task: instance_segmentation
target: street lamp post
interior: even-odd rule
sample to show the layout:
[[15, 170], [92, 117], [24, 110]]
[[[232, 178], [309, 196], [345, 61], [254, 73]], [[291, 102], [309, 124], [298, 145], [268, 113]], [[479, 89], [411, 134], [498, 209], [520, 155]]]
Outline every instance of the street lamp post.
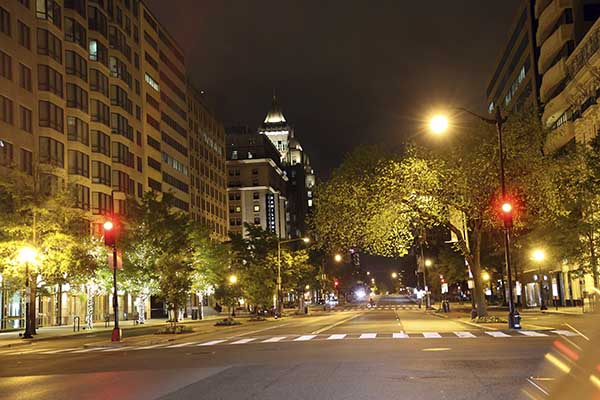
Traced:
[[278, 238], [277, 243], [277, 303], [277, 312], [281, 315], [283, 310], [282, 299], [282, 288], [281, 265], [281, 245], [284, 244], [300, 241], [302, 241], [305, 243], [309, 243], [310, 239], [306, 237], [302, 238], [299, 238], [280, 241]]
[[32, 308], [29, 268], [29, 264], [33, 262], [37, 256], [37, 252], [34, 248], [30, 247], [24, 247], [19, 251], [18, 256], [18, 261], [25, 265], [25, 275], [26, 279], [25, 284], [26, 289], [25, 290], [26, 295], [25, 308], [25, 331], [23, 337], [25, 339], [33, 339], [32, 330], [32, 320], [31, 316]]
[[542, 272], [542, 264], [545, 259], [545, 252], [540, 249], [535, 249], [532, 254], [532, 258], [538, 265], [538, 274], [539, 272], [538, 278], [540, 294], [540, 310], [547, 310], [546, 298], [545, 293], [544, 282]]
[[[500, 106], [496, 104], [494, 118], [488, 118], [463, 108], [455, 108], [458, 110], [469, 114], [488, 124], [496, 127], [498, 142], [499, 164], [501, 184], [501, 190], [503, 205], [503, 210], [507, 215], [512, 210], [504, 210], [505, 205], [510, 207], [510, 203], [507, 203], [505, 177], [503, 137], [503, 126], [507, 118], [502, 116]], [[506, 218], [504, 221], [504, 239], [505, 261], [507, 275], [508, 293], [509, 299], [508, 303], [509, 307], [509, 320], [508, 324], [510, 329], [520, 329], [520, 314], [515, 308], [513, 297], [513, 289], [510, 250], [510, 223]], [[430, 122], [430, 127], [434, 133], [439, 134], [444, 132], [448, 126], [448, 119], [442, 116], [436, 116]]]

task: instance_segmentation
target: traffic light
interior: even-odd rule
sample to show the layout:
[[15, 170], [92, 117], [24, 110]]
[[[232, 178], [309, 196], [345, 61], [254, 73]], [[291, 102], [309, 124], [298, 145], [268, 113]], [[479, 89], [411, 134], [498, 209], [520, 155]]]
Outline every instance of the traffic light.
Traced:
[[103, 233], [104, 241], [105, 245], [112, 247], [115, 245], [116, 241], [116, 230], [114, 225], [112, 221], [109, 220], [103, 223]]
[[337, 289], [339, 285], [339, 282], [336, 278], [334, 281], [334, 287]]
[[512, 203], [508, 201], [504, 201], [501, 206], [502, 218], [504, 222], [504, 226], [507, 228], [512, 227], [513, 221], [513, 207]]

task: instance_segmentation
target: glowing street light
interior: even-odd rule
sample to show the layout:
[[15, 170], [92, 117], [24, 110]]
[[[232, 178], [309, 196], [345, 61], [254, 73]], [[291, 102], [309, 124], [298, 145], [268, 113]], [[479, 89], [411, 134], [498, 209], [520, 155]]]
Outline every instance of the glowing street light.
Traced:
[[539, 272], [539, 277], [540, 277], [538, 282], [540, 291], [540, 310], [546, 310], [547, 308], [546, 301], [546, 297], [544, 285], [544, 281], [542, 273], [542, 264], [546, 257], [545, 251], [542, 249], [535, 249], [532, 253], [532, 257], [531, 257], [534, 262], [538, 264]]
[[539, 262], [544, 261], [546, 257], [545, 254], [544, 250], [540, 249], [535, 249], [532, 253], [532, 260]]
[[367, 271], [366, 274], [368, 277], [370, 275], [370, 271]]
[[310, 243], [310, 238], [306, 237], [305, 237], [301, 239], [303, 240], [302, 241], [307, 244]]
[[238, 277], [235, 275], [230, 275], [228, 279], [229, 283], [232, 285], [236, 284], [238, 281]]
[[431, 267], [433, 264], [432, 260], [428, 259], [426, 259], [424, 265], [425, 263], [425, 267]]
[[449, 124], [448, 118], [444, 115], [439, 114], [432, 117], [429, 123], [429, 127], [431, 131], [435, 134], [442, 134], [446, 132], [448, 128]]
[[340, 262], [344, 259], [343, 258], [341, 254], [335, 254], [334, 257], [334, 261], [339, 263]]
[[490, 276], [488, 272], [483, 272], [482, 275], [482, 279], [487, 282], [488, 281], [490, 280]]
[[399, 276], [398, 275], [397, 272], [393, 272], [391, 275], [392, 278], [395, 279]]
[[36, 249], [27, 245], [19, 250], [17, 257], [18, 262], [22, 264], [25, 264], [34, 263], [38, 255], [38, 253]]

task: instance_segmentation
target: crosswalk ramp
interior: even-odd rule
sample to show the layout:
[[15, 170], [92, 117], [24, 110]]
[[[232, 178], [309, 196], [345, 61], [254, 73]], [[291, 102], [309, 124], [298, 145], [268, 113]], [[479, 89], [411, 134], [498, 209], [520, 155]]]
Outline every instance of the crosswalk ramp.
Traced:
[[461, 339], [472, 340], [480, 339], [501, 340], [519, 338], [574, 337], [580, 334], [567, 330], [545, 330], [541, 331], [531, 330], [497, 331], [482, 331], [426, 332], [407, 332], [401, 331], [390, 333], [377, 333], [373, 332], [355, 333], [311, 334], [302, 334], [278, 336], [249, 337], [209, 340], [190, 341], [181, 343], [166, 343], [146, 345], [134, 345], [85, 347], [53, 349], [45, 347], [33, 347], [13, 348], [0, 352], [0, 356], [21, 355], [51, 355], [62, 356], [66, 354], [85, 355], [92, 353], [107, 354], [131, 351], [150, 350], [157, 350], [170, 351], [179, 349], [186, 350], [197, 348], [217, 346], [232, 346], [256, 344], [268, 345], [289, 342], [345, 341], [350, 340], [369, 341], [382, 339], [403, 341], [420, 339], [429, 340]]

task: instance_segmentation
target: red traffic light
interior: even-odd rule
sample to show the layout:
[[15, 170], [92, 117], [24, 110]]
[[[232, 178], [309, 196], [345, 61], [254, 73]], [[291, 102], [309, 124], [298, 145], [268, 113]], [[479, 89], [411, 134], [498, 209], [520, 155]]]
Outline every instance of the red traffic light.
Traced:
[[509, 213], [511, 212], [513, 208], [511, 203], [507, 202], [504, 202], [501, 207], [503, 213]]
[[105, 245], [113, 247], [114, 245], [115, 247], [116, 239], [116, 232], [115, 226], [112, 221], [109, 220], [104, 222], [103, 226], [104, 232], [103, 231], [104, 241]]
[[337, 287], [339, 286], [339, 282], [336, 278], [336, 280], [334, 280], [334, 286]]
[[505, 228], [509, 228], [512, 226], [513, 222], [513, 207], [512, 203], [508, 201], [504, 201], [501, 206], [502, 216], [502, 220], [503, 218]]

